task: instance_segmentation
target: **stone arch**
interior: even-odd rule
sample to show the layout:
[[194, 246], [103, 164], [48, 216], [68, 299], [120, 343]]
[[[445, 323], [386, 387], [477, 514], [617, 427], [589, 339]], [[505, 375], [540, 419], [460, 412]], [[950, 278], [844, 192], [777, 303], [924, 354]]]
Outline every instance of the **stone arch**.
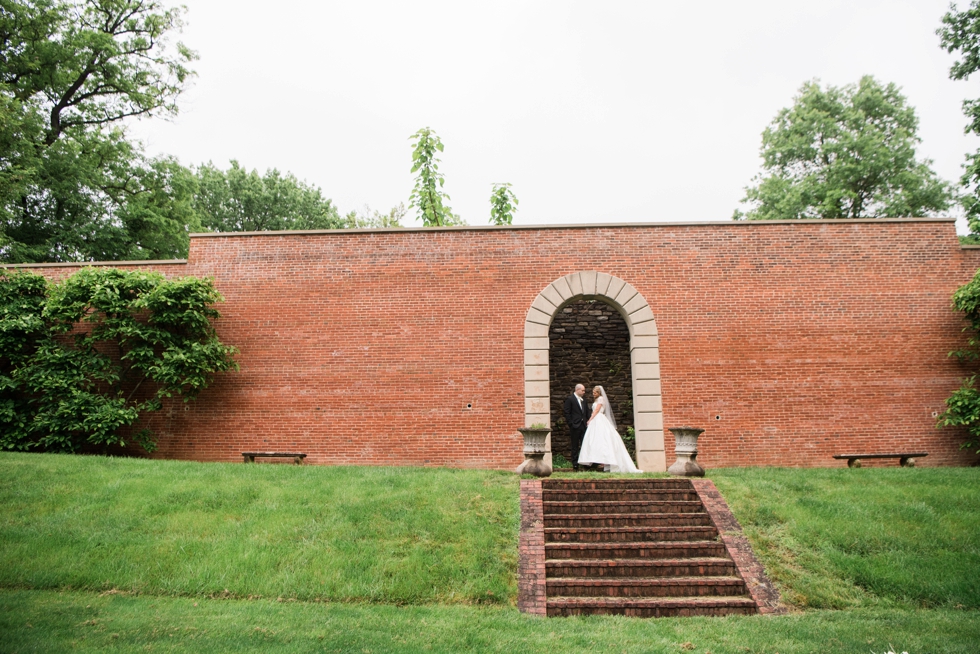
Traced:
[[[584, 271], [567, 275], [551, 283], [538, 294], [527, 313], [524, 332], [525, 426], [541, 423], [550, 426], [550, 399], [549, 328], [555, 316], [564, 306], [577, 299], [598, 299], [616, 308], [623, 316], [629, 329], [631, 368], [633, 384], [633, 407], [638, 465], [643, 471], [657, 472], [666, 470], [659, 357], [659, 341], [656, 323], [652, 310], [641, 294], [630, 284], [609, 274], [593, 271]], [[547, 445], [550, 464], [550, 439]]]

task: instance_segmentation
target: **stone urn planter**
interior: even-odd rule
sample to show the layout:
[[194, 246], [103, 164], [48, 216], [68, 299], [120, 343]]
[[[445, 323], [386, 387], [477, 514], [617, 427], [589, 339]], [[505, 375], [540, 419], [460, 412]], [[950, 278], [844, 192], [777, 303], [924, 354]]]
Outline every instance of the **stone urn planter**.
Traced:
[[551, 466], [542, 459], [546, 453], [546, 439], [552, 428], [534, 426], [519, 429], [524, 439], [524, 449], [525, 461], [515, 470], [519, 474], [530, 474], [540, 477], [549, 477], [553, 471]]
[[672, 476], [703, 477], [705, 473], [703, 468], [696, 463], [698, 438], [704, 429], [688, 427], [681, 427], [668, 429], [675, 436], [675, 453], [678, 459], [667, 470]]

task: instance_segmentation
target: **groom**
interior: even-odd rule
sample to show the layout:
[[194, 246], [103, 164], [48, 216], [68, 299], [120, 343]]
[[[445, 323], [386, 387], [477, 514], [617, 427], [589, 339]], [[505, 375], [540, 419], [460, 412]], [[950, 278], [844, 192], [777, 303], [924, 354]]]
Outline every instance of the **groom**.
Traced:
[[579, 467], [578, 461], [582, 444], [583, 437], [587, 429], [587, 421], [589, 413], [588, 404], [584, 401], [585, 387], [581, 384], [577, 384], [573, 393], [564, 400], [563, 411], [566, 423], [569, 429], [572, 459], [573, 469], [577, 471]]

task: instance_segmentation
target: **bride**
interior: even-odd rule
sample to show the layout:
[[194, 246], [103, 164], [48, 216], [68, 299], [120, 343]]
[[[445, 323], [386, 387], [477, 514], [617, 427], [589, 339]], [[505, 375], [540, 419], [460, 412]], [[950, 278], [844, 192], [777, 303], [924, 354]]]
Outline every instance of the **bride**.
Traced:
[[578, 463], [582, 465], [603, 464], [606, 471], [617, 472], [637, 473], [641, 472], [633, 463], [616, 428], [611, 406], [602, 386], [596, 386], [593, 390], [594, 402], [592, 415], [588, 422], [588, 427], [584, 436]]

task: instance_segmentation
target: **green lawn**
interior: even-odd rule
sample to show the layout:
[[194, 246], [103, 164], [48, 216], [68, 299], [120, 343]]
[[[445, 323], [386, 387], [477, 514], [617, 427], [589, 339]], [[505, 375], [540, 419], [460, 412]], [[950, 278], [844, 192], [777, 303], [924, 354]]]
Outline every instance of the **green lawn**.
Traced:
[[786, 601], [801, 607], [828, 608], [901, 605], [980, 609], [980, 468], [933, 468], [791, 469], [747, 468], [712, 471], [709, 475], [725, 497], [771, 576], [780, 582]]
[[733, 652], [885, 652], [890, 646], [910, 652], [980, 652], [980, 469], [734, 469], [709, 471], [793, 610], [786, 616], [641, 620], [603, 617], [539, 620], [516, 612], [516, 547], [519, 516], [517, 477], [511, 473], [473, 470], [209, 464], [0, 452], [0, 651], [364, 651]]
[[881, 654], [891, 646], [913, 654], [942, 653], [976, 654], [980, 640], [980, 616], [974, 611], [906, 609], [857, 609], [846, 611], [812, 611], [779, 617], [667, 618], [652, 620], [606, 617], [542, 619], [526, 616], [509, 607], [448, 605], [408, 606], [177, 598], [46, 591], [0, 591], [0, 652], [272, 652], [434, 653], [477, 652], [572, 654], [583, 652], [605, 653], [780, 654]]
[[400, 604], [439, 603], [508, 603], [516, 594], [516, 537], [519, 520], [518, 479], [511, 473], [446, 469], [238, 465], [94, 457], [2, 453], [0, 461], [0, 587], [40, 588], [115, 589], [155, 594], [206, 596], [223, 594], [309, 600], [368, 601]]

